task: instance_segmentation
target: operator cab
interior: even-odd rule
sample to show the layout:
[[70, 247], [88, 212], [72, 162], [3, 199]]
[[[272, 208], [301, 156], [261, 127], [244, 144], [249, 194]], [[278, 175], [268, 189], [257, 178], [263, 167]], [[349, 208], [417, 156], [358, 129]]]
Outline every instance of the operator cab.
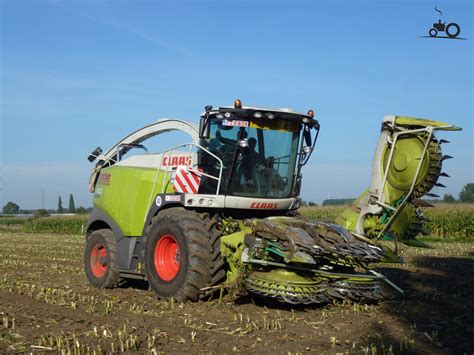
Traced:
[[[240, 100], [236, 100], [233, 107], [221, 107], [214, 109], [210, 106], [206, 106], [206, 111], [202, 114], [200, 124], [200, 145], [220, 159], [215, 159], [212, 155], [201, 152], [199, 156], [199, 166], [210, 175], [217, 175], [222, 161], [222, 175], [219, 191], [220, 195], [274, 199], [297, 197], [299, 193], [299, 185], [300, 169], [307, 161], [312, 151], [319, 128], [319, 123], [314, 118], [314, 112], [310, 110], [307, 114], [297, 113], [290, 109], [271, 109], [242, 106]], [[215, 193], [217, 181], [210, 179], [204, 179], [198, 193]], [[316, 133], [313, 140], [310, 133], [314, 129]]]
[[[199, 127], [191, 122], [168, 118], [144, 127], [130, 134], [104, 154], [99, 147], [88, 156], [90, 161], [98, 160], [90, 180], [90, 191], [95, 193], [95, 205], [110, 203], [119, 194], [129, 194], [134, 197], [133, 207], [136, 213], [137, 208], [148, 212], [152, 208], [160, 208], [169, 203], [177, 203], [190, 208], [225, 209], [229, 214], [233, 210], [253, 212], [257, 210], [277, 210], [282, 213], [298, 208], [300, 200], [301, 170], [308, 160], [314, 148], [319, 130], [319, 124], [311, 110], [306, 114], [287, 109], [276, 109], [242, 106], [240, 100], [236, 100], [233, 107], [206, 108], [201, 117]], [[178, 145], [158, 153], [148, 153], [143, 143], [150, 143], [147, 139], [177, 130], [190, 136], [191, 142]], [[129, 154], [130, 150], [143, 151], [144, 155]], [[133, 209], [125, 206], [125, 214]], [[136, 180], [140, 183], [129, 183]]]

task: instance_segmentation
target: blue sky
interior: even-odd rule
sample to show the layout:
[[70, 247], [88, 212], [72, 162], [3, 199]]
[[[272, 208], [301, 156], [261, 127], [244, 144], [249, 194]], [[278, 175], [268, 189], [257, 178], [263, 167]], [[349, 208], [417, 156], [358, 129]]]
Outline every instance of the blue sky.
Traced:
[[[453, 177], [442, 181], [449, 188], [434, 192], [458, 194], [464, 184], [474, 181], [473, 80], [473, 2], [393, 1], [254, 1], [250, 2], [226, 1], [10, 1], [0, 0], [1, 22], [1, 133], [2, 185], [1, 206], [11, 200], [26, 208], [40, 208], [42, 188], [47, 209], [56, 207], [59, 194], [65, 199], [73, 192], [77, 205], [91, 206], [91, 196], [86, 190], [92, 165], [86, 161], [87, 154], [98, 145], [107, 148], [132, 131], [163, 117], [176, 117], [196, 121], [205, 104], [229, 105], [238, 97], [246, 104], [293, 108], [300, 111], [314, 109], [322, 127], [317, 148], [304, 172], [303, 199], [319, 202], [325, 198], [355, 197], [369, 185], [372, 158], [382, 117], [388, 113], [443, 120], [464, 127], [463, 132], [443, 133], [438, 137], [450, 140], [444, 152], [456, 158], [446, 162], [445, 170]], [[458, 23], [467, 41], [421, 38], [439, 18], [434, 5], [443, 11], [443, 21]], [[162, 144], [175, 144], [166, 138]]]

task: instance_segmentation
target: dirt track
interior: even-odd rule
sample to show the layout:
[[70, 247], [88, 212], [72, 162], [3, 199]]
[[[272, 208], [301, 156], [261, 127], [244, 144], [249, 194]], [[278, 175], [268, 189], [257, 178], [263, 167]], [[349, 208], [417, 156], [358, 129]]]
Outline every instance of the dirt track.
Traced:
[[90, 351], [124, 351], [137, 350], [141, 352], [250, 352], [303, 353], [308, 352], [391, 353], [474, 353], [474, 244], [435, 244], [435, 250], [409, 248], [401, 251], [408, 263], [404, 265], [382, 265], [378, 269], [406, 291], [405, 297], [388, 290], [386, 300], [377, 305], [363, 305], [348, 303], [318, 307], [293, 309], [253, 303], [249, 298], [233, 299], [227, 295], [220, 301], [181, 304], [157, 300], [145, 283], [133, 283], [114, 290], [99, 290], [89, 286], [83, 273], [82, 258], [84, 239], [78, 236], [11, 234], [0, 234], [0, 352]]

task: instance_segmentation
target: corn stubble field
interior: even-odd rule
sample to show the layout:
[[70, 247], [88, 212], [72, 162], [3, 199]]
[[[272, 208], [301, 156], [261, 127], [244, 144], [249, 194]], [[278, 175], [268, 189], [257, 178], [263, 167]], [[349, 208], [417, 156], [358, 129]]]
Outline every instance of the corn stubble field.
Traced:
[[379, 264], [376, 268], [405, 290], [406, 294], [402, 296], [387, 288], [386, 299], [377, 304], [356, 304], [348, 302], [322, 306], [293, 308], [280, 305], [256, 303], [246, 296], [228, 295], [206, 302], [180, 304], [172, 301], [158, 300], [152, 291], [148, 291], [146, 283], [127, 283], [117, 289], [103, 290], [89, 286], [83, 270], [83, 253], [85, 241], [83, 236], [67, 234], [11, 232], [0, 232], [0, 352], [29, 352], [98, 353], [125, 351], [134, 351], [154, 353], [167, 352], [217, 353], [238, 351], [246, 353], [253, 352], [299, 353], [316, 352], [339, 353], [472, 353], [474, 349], [474, 242], [434, 242], [434, 249], [425, 249], [402, 247], [401, 254], [406, 259], [406, 264]]

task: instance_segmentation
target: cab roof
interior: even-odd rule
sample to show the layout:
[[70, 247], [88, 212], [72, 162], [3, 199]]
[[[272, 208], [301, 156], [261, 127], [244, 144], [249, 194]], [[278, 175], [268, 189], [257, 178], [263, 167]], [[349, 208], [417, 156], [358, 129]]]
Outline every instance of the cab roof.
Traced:
[[[240, 108], [235, 108], [232, 106], [221, 106], [217, 108], [213, 108], [210, 112], [210, 114], [213, 114], [229, 112], [238, 114], [239, 116], [242, 114], [252, 117], [254, 112], [271, 113], [278, 114], [275, 116], [282, 118], [295, 118], [295, 116], [313, 118], [306, 113], [298, 112], [290, 108], [273, 108], [263, 107], [247, 106], [243, 106]], [[202, 112], [201, 117], [206, 114], [206, 112]]]

